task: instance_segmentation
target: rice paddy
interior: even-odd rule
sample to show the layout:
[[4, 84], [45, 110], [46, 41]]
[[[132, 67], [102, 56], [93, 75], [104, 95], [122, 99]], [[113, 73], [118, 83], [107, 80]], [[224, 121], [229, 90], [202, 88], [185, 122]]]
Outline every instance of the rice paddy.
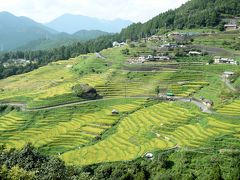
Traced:
[[[25, 113], [21, 112], [13, 111], [6, 115], [0, 116], [0, 123], [1, 144], [6, 144], [10, 147], [20, 148], [30, 141], [35, 146], [47, 153], [54, 154], [61, 153], [81, 146], [89, 143], [99, 136], [114, 125], [119, 120], [120, 116], [114, 116], [111, 112], [113, 108], [117, 109], [120, 113], [133, 111], [141, 106], [145, 101], [141, 99], [132, 100], [128, 99], [119, 100], [115, 100], [117, 104], [113, 103], [111, 104], [111, 100], [107, 100], [101, 103], [92, 103], [84, 105], [80, 105], [73, 108], [65, 108], [43, 112], [36, 113], [34, 112]], [[111, 105], [109, 106], [104, 104], [106, 103]]]
[[233, 116], [240, 116], [240, 101], [239, 99], [234, 101], [230, 104], [226, 105], [219, 109], [218, 108], [218, 112], [226, 115]]
[[[192, 148], [198, 148], [204, 145], [210, 139], [218, 135], [227, 134], [238, 133], [238, 129], [240, 125], [236, 125], [229, 123], [225, 123], [213, 118], [209, 118], [205, 117], [205, 124], [202, 123], [203, 120], [195, 120], [195, 122], [190, 122], [201, 114], [195, 109], [182, 108], [179, 103], [157, 103], [159, 104], [144, 108], [131, 114], [120, 121], [117, 127], [116, 132], [105, 139], [93, 145], [88, 146], [75, 150], [64, 153], [61, 157], [70, 164], [74, 164], [85, 165], [89, 164], [113, 161], [128, 160], [134, 159], [145, 154], [146, 152], [153, 151], [156, 149], [169, 149], [176, 146]], [[92, 158], [93, 154], [95, 158]]]

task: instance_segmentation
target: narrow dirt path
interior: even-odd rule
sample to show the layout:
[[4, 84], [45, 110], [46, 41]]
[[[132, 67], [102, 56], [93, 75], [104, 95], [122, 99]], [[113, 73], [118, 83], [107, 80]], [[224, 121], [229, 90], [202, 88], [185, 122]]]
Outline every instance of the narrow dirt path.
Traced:
[[106, 59], [103, 55], [99, 53], [95, 53], [96, 57], [102, 59]]

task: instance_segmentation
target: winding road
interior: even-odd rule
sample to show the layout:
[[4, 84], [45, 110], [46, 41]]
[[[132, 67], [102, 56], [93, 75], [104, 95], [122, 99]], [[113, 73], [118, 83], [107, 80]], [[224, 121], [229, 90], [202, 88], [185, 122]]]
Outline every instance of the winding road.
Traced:
[[204, 104], [200, 101], [190, 98], [180, 98], [179, 101], [184, 102], [190, 102], [194, 104], [198, 107], [199, 107], [202, 112], [210, 114], [215, 113], [211, 110]]
[[[90, 103], [95, 102], [97, 102], [109, 100], [116, 100], [120, 98], [104, 98], [106, 99], [89, 100], [87, 101], [75, 102], [63, 104], [58, 105], [50, 106], [35, 108], [28, 108], [27, 109], [26, 104], [22, 103], [0, 103], [0, 105], [4, 105], [16, 107], [20, 108], [23, 111], [31, 112], [45, 110], [50, 110], [64, 107], [68, 107], [78, 105]], [[174, 97], [174, 99], [175, 101], [188, 102], [195, 104], [202, 112], [210, 114], [214, 112], [212, 111], [204, 104], [203, 103], [192, 98], [186, 98], [178, 97]], [[129, 99], [146, 99], [151, 97], [138, 96], [140, 97], [126, 97]]]

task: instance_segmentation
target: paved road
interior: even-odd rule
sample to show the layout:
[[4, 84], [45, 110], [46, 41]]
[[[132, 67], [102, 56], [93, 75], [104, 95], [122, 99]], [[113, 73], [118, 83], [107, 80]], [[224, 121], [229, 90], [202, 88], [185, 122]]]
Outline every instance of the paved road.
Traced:
[[184, 102], [190, 102], [194, 104], [198, 107], [199, 107], [200, 110], [205, 113], [211, 114], [214, 112], [210, 110], [206, 105], [199, 101], [195, 100], [191, 98], [180, 98], [179, 101]]
[[[6, 103], [0, 104], [1, 105], [6, 105], [10, 106], [19, 107], [21, 110], [30, 112], [33, 111], [50, 110], [59, 108], [72, 106], [77, 105], [85, 104], [94, 102], [98, 102], [108, 100], [115, 100], [120, 98], [105, 98], [107, 99], [102, 99], [92, 100], [77, 102], [69, 103], [47, 107], [32, 108], [28, 108], [27, 109], [26, 104], [22, 103]], [[184, 102], [190, 102], [194, 104], [199, 107], [199, 109], [203, 112], [208, 113], [210, 114], [214, 112], [210, 110], [209, 110], [207, 106], [201, 102], [191, 98], [187, 98], [175, 97], [174, 100]], [[142, 97], [126, 97], [129, 99], [146, 99], [150, 97], [146, 97], [140, 96]]]
[[[48, 110], [55, 109], [59, 108], [72, 106], [77, 105], [85, 104], [94, 102], [98, 102], [108, 100], [116, 100], [121, 98], [104, 98], [106, 99], [102, 99], [92, 100], [84, 101], [69, 103], [58, 105], [44, 107], [34, 108], [28, 108], [27, 109], [26, 104], [17, 103], [19, 104], [10, 103], [0, 104], [1, 105], [6, 105], [18, 107], [22, 109], [24, 111], [35, 111]], [[146, 99], [149, 97], [145, 97], [141, 96], [143, 97], [125, 97], [128, 99]]]

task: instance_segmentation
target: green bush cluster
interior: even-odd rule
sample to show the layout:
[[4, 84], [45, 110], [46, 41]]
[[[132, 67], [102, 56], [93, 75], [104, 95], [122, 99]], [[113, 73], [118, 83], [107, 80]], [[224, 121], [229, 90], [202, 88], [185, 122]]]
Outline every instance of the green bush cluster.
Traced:
[[215, 180], [226, 179], [238, 180], [240, 177], [240, 153], [226, 153], [217, 151], [207, 150], [192, 151], [188, 150], [178, 150], [178, 149], [166, 151], [154, 152], [154, 159], [151, 160], [144, 157], [139, 158], [133, 161], [125, 162], [106, 163], [79, 167], [66, 166], [63, 161], [56, 157], [43, 155], [36, 150], [32, 145], [28, 144], [23, 148], [19, 150], [14, 149], [8, 150], [3, 147], [0, 150], [0, 179], [29, 180], [34, 179], [49, 180], [82, 179], [82, 180], [89, 179], [97, 180], [98, 179], [113, 179], [111, 180], [120, 179], [130, 180], [161, 179], [176, 179], [181, 180], [190, 179], [211, 179]]

